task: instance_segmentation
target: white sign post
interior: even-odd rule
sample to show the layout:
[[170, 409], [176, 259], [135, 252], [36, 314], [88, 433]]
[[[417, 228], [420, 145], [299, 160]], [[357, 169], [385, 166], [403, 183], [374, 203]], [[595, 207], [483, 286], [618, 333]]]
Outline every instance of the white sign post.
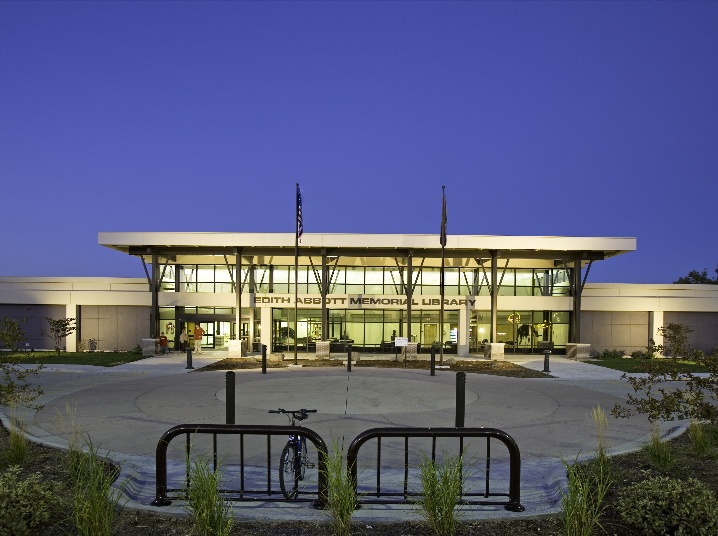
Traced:
[[[394, 340], [394, 344], [396, 348], [402, 347], [402, 355], [404, 358], [404, 362], [405, 360], [405, 354], [406, 348], [408, 345], [408, 337], [395, 337]], [[395, 361], [396, 361], [398, 356], [395, 356]]]

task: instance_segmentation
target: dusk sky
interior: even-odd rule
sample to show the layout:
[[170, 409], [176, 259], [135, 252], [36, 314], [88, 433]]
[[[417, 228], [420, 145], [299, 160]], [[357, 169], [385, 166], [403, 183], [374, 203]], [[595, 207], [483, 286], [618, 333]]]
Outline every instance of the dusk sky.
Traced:
[[436, 234], [439, 241], [442, 185], [446, 186], [449, 234], [604, 236], [637, 237], [637, 252], [594, 264], [588, 282], [669, 283], [693, 269], [713, 271], [718, 263], [718, 2], [5, 2], [0, 2], [0, 165], [2, 240], [0, 276], [145, 276], [140, 261], [97, 245], [99, 231], [294, 232], [295, 182], [302, 189], [305, 232]]

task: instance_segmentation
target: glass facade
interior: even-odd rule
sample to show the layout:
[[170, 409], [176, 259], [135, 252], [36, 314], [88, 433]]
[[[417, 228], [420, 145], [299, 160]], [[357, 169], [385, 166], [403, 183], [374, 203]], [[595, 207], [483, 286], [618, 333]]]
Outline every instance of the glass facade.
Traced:
[[[549, 343], [554, 347], [564, 347], [569, 340], [570, 318], [570, 313], [566, 311], [501, 311], [497, 312], [497, 342], [505, 343], [505, 351], [509, 352], [513, 351], [524, 353], [541, 348], [541, 343]], [[471, 312], [469, 329], [470, 351], [475, 352], [482, 350], [482, 344], [489, 341], [491, 329], [491, 315], [489, 310], [477, 310]]]
[[[329, 266], [329, 294], [392, 295], [404, 295], [403, 286], [406, 282], [407, 268], [387, 267], [342, 266], [334, 267]], [[498, 271], [499, 296], [568, 296], [570, 291], [570, 270], [565, 268], [551, 269], [510, 268]], [[236, 267], [223, 265], [197, 265], [167, 266], [162, 277], [161, 292], [188, 292], [233, 293], [232, 281], [236, 281]], [[445, 268], [445, 296], [489, 296], [491, 284], [491, 271], [478, 268]], [[293, 294], [295, 290], [294, 266], [254, 265], [253, 270], [253, 279], [257, 293]], [[415, 267], [413, 271], [414, 295], [440, 295], [440, 268]], [[321, 268], [316, 266], [299, 266], [297, 294], [321, 294]], [[243, 290], [248, 293], [250, 286], [249, 267], [242, 267]]]
[[[394, 351], [393, 338], [397, 336], [408, 336], [407, 312], [403, 310], [381, 309], [364, 310], [342, 309], [328, 309], [328, 339], [333, 345], [335, 352], [349, 344], [359, 351], [387, 352]], [[272, 311], [272, 351], [280, 351], [292, 349], [296, 339], [297, 348], [302, 351], [314, 351], [316, 341], [321, 340], [321, 309], [297, 309], [296, 338], [295, 333], [294, 308], [279, 309], [275, 307]], [[412, 311], [412, 334], [410, 340], [419, 344], [418, 352], [428, 352], [432, 346], [436, 347], [440, 340], [439, 328], [440, 324], [440, 311]], [[458, 311], [453, 310], [444, 312], [444, 330], [445, 352], [456, 353], [458, 326]]]
[[[453, 308], [445, 311], [443, 326], [440, 322], [438, 310], [413, 307], [410, 320], [406, 308], [336, 308], [336, 302], [327, 309], [327, 332], [333, 351], [345, 351], [348, 343], [358, 351], [377, 352], [394, 352], [393, 337], [408, 336], [411, 321], [411, 342], [417, 343], [419, 352], [426, 353], [444, 341], [444, 353], [456, 353], [458, 345], [468, 343], [470, 353], [482, 352], [482, 344], [490, 339], [491, 326], [490, 312], [486, 310], [469, 310], [468, 335], [459, 333], [459, 314], [467, 314]], [[240, 328], [236, 326], [235, 309], [231, 307], [161, 307], [160, 326], [166, 331], [170, 325], [176, 330], [175, 340], [184, 325], [194, 328], [194, 322], [200, 323], [205, 331], [203, 346], [214, 348], [226, 347], [228, 341], [238, 336], [248, 341], [253, 336], [249, 351], [259, 351], [261, 344], [261, 307], [271, 307], [271, 339], [271, 351], [290, 351], [296, 343], [298, 350], [312, 352], [322, 337], [322, 311], [320, 307], [298, 309], [295, 334], [294, 306], [288, 305], [278, 309], [275, 304], [254, 307], [253, 318], [249, 319], [245, 310]], [[503, 342], [507, 352], [533, 352], [546, 346], [564, 347], [569, 340], [570, 311], [498, 310], [497, 315], [497, 342]], [[401, 266], [342, 266], [329, 263], [328, 270], [328, 295], [394, 296], [403, 298], [409, 270]], [[238, 280], [235, 265], [218, 264], [214, 265], [169, 265], [162, 267], [160, 291], [167, 292], [232, 294]], [[540, 296], [569, 296], [571, 271], [566, 268], [498, 268], [497, 275], [498, 295], [523, 297]], [[239, 280], [245, 294], [253, 288], [258, 295], [280, 294], [291, 295], [295, 292], [295, 270], [293, 265], [243, 265]], [[489, 297], [491, 285], [491, 270], [478, 267], [445, 268], [444, 281], [446, 298]], [[440, 294], [440, 268], [415, 265], [411, 277], [415, 302], [422, 296], [437, 298]], [[299, 266], [297, 294], [321, 296], [321, 265]], [[391, 300], [382, 298], [382, 305], [388, 305]]]

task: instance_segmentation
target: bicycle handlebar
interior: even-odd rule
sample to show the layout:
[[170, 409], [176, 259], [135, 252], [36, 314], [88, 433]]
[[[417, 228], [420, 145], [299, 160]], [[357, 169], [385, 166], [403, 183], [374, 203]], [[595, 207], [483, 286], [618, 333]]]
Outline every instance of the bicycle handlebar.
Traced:
[[309, 413], [314, 413], [318, 411], [315, 409], [304, 409], [304, 408], [297, 410], [287, 410], [280, 408], [276, 410], [269, 410], [268, 413], [291, 414], [298, 420], [303, 420], [307, 418]]

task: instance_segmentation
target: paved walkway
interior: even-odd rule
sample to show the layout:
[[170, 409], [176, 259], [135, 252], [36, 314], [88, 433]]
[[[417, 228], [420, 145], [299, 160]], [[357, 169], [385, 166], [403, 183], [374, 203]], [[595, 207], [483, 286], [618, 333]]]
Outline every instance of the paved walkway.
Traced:
[[[81, 431], [92, 439], [93, 444], [109, 451], [110, 458], [122, 465], [129, 507], [150, 509], [155, 492], [155, 450], [161, 434], [179, 423], [224, 423], [226, 406], [225, 372], [188, 372], [184, 355], [174, 353], [168, 357], [156, 357], [111, 368], [64, 365], [46, 367], [37, 378], [45, 392], [40, 402], [46, 406], [41, 412], [22, 414], [28, 434], [36, 441], [65, 449], [70, 436], [70, 413]], [[532, 516], [555, 513], [560, 509], [560, 487], [566, 485], [562, 460], [591, 457], [598, 441], [591, 411], [599, 405], [608, 413], [615, 404], [623, 401], [629, 389], [620, 372], [552, 355], [550, 365], [552, 378], [521, 379], [467, 373], [465, 426], [499, 428], [513, 437], [521, 450], [521, 503], [527, 508], [522, 514], [510, 513], [499, 507], [469, 508], [467, 518]], [[359, 433], [370, 428], [390, 426], [453, 427], [455, 422], [456, 375], [440, 369], [433, 378], [427, 370], [354, 367], [350, 374], [343, 367], [307, 368], [279, 369], [236, 371], [236, 424], [287, 424], [282, 416], [266, 414], [269, 409], [308, 407], [319, 411], [304, 423], [330, 444], [333, 438], [346, 446]], [[302, 503], [279, 502], [234, 503], [237, 518], [315, 520], [328, 516]], [[614, 454], [635, 450], [650, 437], [650, 424], [642, 417], [619, 421], [609, 416], [608, 441]], [[356, 520], [372, 522], [419, 518], [412, 506], [365, 506], [355, 513]], [[181, 480], [184, 441], [170, 452], [170, 475]], [[542, 372], [543, 355], [529, 356], [507, 356], [507, 360]], [[193, 357], [195, 369], [225, 357], [226, 353], [204, 352]], [[504, 471], [494, 446], [491, 454], [498, 457], [491, 473]], [[224, 463], [229, 467], [235, 453], [230, 445]], [[181, 504], [176, 503], [163, 511], [183, 512]], [[399, 454], [390, 452], [383, 461], [399, 460]], [[666, 435], [678, 433], [680, 428], [663, 430]], [[248, 463], [265, 464], [266, 460], [249, 459]]]

